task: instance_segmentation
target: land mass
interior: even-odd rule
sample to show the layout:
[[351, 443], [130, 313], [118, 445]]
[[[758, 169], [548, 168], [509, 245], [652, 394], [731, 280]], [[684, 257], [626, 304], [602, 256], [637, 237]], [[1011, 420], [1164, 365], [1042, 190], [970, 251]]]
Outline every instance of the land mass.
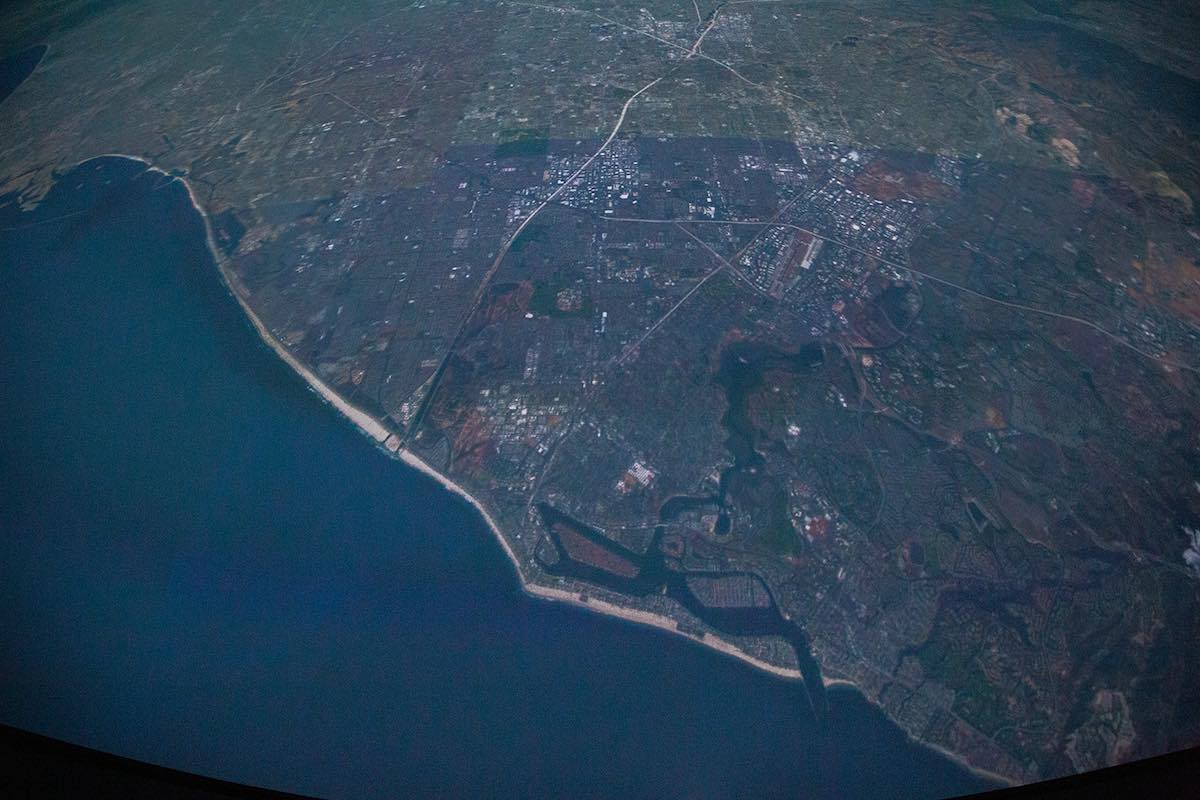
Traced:
[[[421, 4], [188, 6], [196, 25], [178, 31], [169, 3], [18, 5], [6, 10], [5, 53], [51, 45], [2, 107], [10, 134], [0, 144], [0, 195], [31, 207], [65, 169], [100, 152], [124, 153], [186, 183], [225, 281], [264, 341], [319, 393], [385, 450], [467, 499], [489, 523], [528, 592], [673, 631], [807, 686], [818, 714], [827, 681], [851, 681], [913, 737], [1014, 782], [1085, 770], [1200, 742], [1200, 585], [1195, 441], [1200, 440], [1200, 237], [1196, 225], [1200, 75], [1190, 43], [1198, 21], [1177, 11], [1059, 3], [981, 10], [965, 4], [637, 3], [430, 3]], [[99, 67], [96, 42], [120, 42]]]

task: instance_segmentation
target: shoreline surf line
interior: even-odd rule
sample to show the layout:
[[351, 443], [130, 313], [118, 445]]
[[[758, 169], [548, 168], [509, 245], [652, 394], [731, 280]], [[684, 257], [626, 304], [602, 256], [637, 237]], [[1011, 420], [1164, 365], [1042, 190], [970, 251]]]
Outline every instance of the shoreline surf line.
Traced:
[[240, 282], [217, 245], [210, 218], [191, 184], [184, 177], [170, 173], [141, 157], [117, 153], [106, 153], [79, 162], [76, 167], [102, 158], [122, 158], [138, 162], [149, 170], [181, 183], [203, 223], [207, 247], [228, 291], [236, 300], [263, 342], [304, 380], [310, 388], [389, 454], [440, 484], [442, 488], [466, 501], [481, 516], [513, 566], [522, 589], [529, 595], [543, 600], [561, 602], [634, 623], [661, 629], [739, 660], [782, 679], [802, 680], [801, 671], [778, 666], [752, 656], [724, 638], [707, 631], [698, 636], [679, 629], [679, 621], [659, 613], [620, 605], [583, 592], [545, 585], [528, 579], [521, 561], [491, 514], [475, 496], [409, 449], [401, 447], [398, 435], [377, 419], [346, 400], [294, 356], [270, 331], [245, 298]]
[[[657, 628], [737, 660], [780, 679], [804, 682], [799, 670], [780, 667], [752, 656], [734, 644], [708, 631], [699, 636], [680, 630], [678, 620], [654, 612], [622, 606], [585, 593], [536, 583], [527, 579], [520, 560], [490, 513], [471, 493], [410, 450], [401, 447], [399, 437], [380, 421], [347, 401], [305, 366], [276, 339], [239, 290], [240, 283], [217, 244], [211, 220], [192, 185], [183, 175], [173, 174], [143, 157], [124, 153], [104, 153], [78, 161], [72, 168], [105, 158], [130, 160], [182, 185], [204, 228], [206, 246], [227, 290], [238, 303], [263, 342], [303, 379], [309, 388], [338, 411], [389, 455], [437, 482], [442, 488], [466, 501], [478, 512], [510, 561], [522, 591], [528, 596], [547, 602], [559, 602], [638, 625]], [[896, 726], [912, 741], [944, 757], [968, 771], [1008, 786], [1020, 783], [1012, 778], [974, 766], [962, 756], [916, 737]], [[891, 720], [885, 709], [869, 697], [853, 681], [821, 675], [824, 687], [851, 687]]]

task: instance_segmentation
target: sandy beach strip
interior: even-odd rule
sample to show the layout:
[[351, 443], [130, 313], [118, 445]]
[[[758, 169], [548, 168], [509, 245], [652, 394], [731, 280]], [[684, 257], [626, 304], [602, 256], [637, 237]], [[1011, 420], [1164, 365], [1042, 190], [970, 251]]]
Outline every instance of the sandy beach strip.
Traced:
[[[308, 383], [311, 388], [390, 454], [436, 481], [444, 488], [468, 502], [482, 517], [512, 564], [522, 590], [529, 596], [547, 601], [560, 602], [641, 625], [649, 626], [677, 635], [783, 679], [803, 680], [800, 670], [781, 667], [754, 657], [732, 643], [710, 632], [697, 636], [680, 629], [677, 620], [651, 611], [623, 606], [579, 591], [542, 585], [527, 579], [521, 562], [489, 512], [471, 493], [409, 450], [402, 448], [396, 435], [379, 420], [348, 402], [296, 358], [270, 331], [249, 305], [231, 268], [217, 245], [210, 218], [190, 182], [180, 175], [171, 174], [142, 157], [123, 153], [105, 153], [77, 162], [76, 167], [101, 158], [122, 158], [138, 162], [150, 170], [181, 183], [187, 192], [191, 203], [203, 222], [208, 249], [228, 290], [250, 320], [263, 342]], [[971, 771], [1004, 784], [1013, 784], [1012, 779], [974, 766], [961, 756], [942, 747], [914, 738], [913, 740]], [[843, 686], [859, 689], [853, 682], [821, 676], [825, 687]]]
[[271, 332], [249, 305], [232, 270], [217, 245], [210, 218], [191, 184], [183, 177], [170, 174], [141, 157], [110, 152], [82, 162], [108, 157], [131, 159], [142, 164], [148, 169], [180, 182], [187, 192], [192, 205], [203, 221], [207, 245], [227, 288], [252, 323], [260, 338], [318, 394], [378, 444], [409, 466], [423, 473], [470, 504], [482, 517], [512, 564], [522, 589], [531, 597], [564, 603], [669, 632], [703, 645], [781, 678], [792, 680], [803, 679], [799, 670], [780, 667], [752, 656], [730, 642], [709, 632], [697, 636], [680, 630], [677, 620], [650, 611], [623, 606], [576, 591], [542, 585], [528, 580], [520, 560], [491, 514], [471, 493], [409, 450], [400, 447], [399, 439], [380, 421], [347, 401], [295, 357]]
[[650, 611], [623, 606], [577, 591], [543, 585], [526, 579], [520, 561], [496, 522], [478, 500], [460, 485], [446, 477], [409, 450], [399, 450], [398, 455], [404, 462], [432, 478], [449, 491], [460, 496], [473, 506], [483, 518], [509, 558], [525, 593], [541, 599], [567, 603], [577, 607], [619, 618], [632, 623], [654, 627], [705, 645], [779, 677], [789, 679], [802, 679], [799, 670], [783, 668], [753, 657], [726, 640], [707, 632], [698, 637], [680, 630], [676, 620]]

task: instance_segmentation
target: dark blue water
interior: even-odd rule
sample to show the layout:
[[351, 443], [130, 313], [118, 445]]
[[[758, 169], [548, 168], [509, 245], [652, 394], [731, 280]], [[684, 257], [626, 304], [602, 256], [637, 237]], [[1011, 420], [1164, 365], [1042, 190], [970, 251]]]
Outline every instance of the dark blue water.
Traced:
[[831, 716], [823, 729], [808, 716], [803, 690], [679, 638], [525, 597], [499, 547], [468, 505], [387, 457], [311, 393], [257, 338], [221, 282], [203, 244], [203, 229], [181, 186], [125, 160], [105, 158], [66, 175], [35, 213], [0, 208], [0, 709], [0, 721], [127, 756], [222, 778], [329, 797], [441, 796], [944, 796], [984, 785], [950, 762], [912, 744], [854, 691], [831, 692]]
[[46, 45], [35, 45], [13, 54], [0, 57], [0, 102], [2, 102], [15, 91], [18, 86], [32, 74], [48, 50]]

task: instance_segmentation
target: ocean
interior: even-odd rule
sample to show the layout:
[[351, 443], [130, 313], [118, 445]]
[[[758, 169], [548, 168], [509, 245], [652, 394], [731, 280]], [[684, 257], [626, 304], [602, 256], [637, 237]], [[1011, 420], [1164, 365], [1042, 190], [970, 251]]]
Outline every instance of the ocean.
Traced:
[[204, 228], [182, 185], [127, 159], [104, 157], [64, 174], [38, 208], [27, 213], [0, 197], [0, 645], [0, 722], [113, 753], [228, 780], [330, 798], [417, 796], [571, 797], [944, 797], [990, 786], [954, 762], [911, 741], [853, 688], [831, 689], [829, 718], [815, 722], [801, 684], [778, 679], [682, 638], [527, 596], [498, 544], [473, 509], [430, 479], [392, 459], [328, 406], [261, 341], [224, 285], [205, 245]]

